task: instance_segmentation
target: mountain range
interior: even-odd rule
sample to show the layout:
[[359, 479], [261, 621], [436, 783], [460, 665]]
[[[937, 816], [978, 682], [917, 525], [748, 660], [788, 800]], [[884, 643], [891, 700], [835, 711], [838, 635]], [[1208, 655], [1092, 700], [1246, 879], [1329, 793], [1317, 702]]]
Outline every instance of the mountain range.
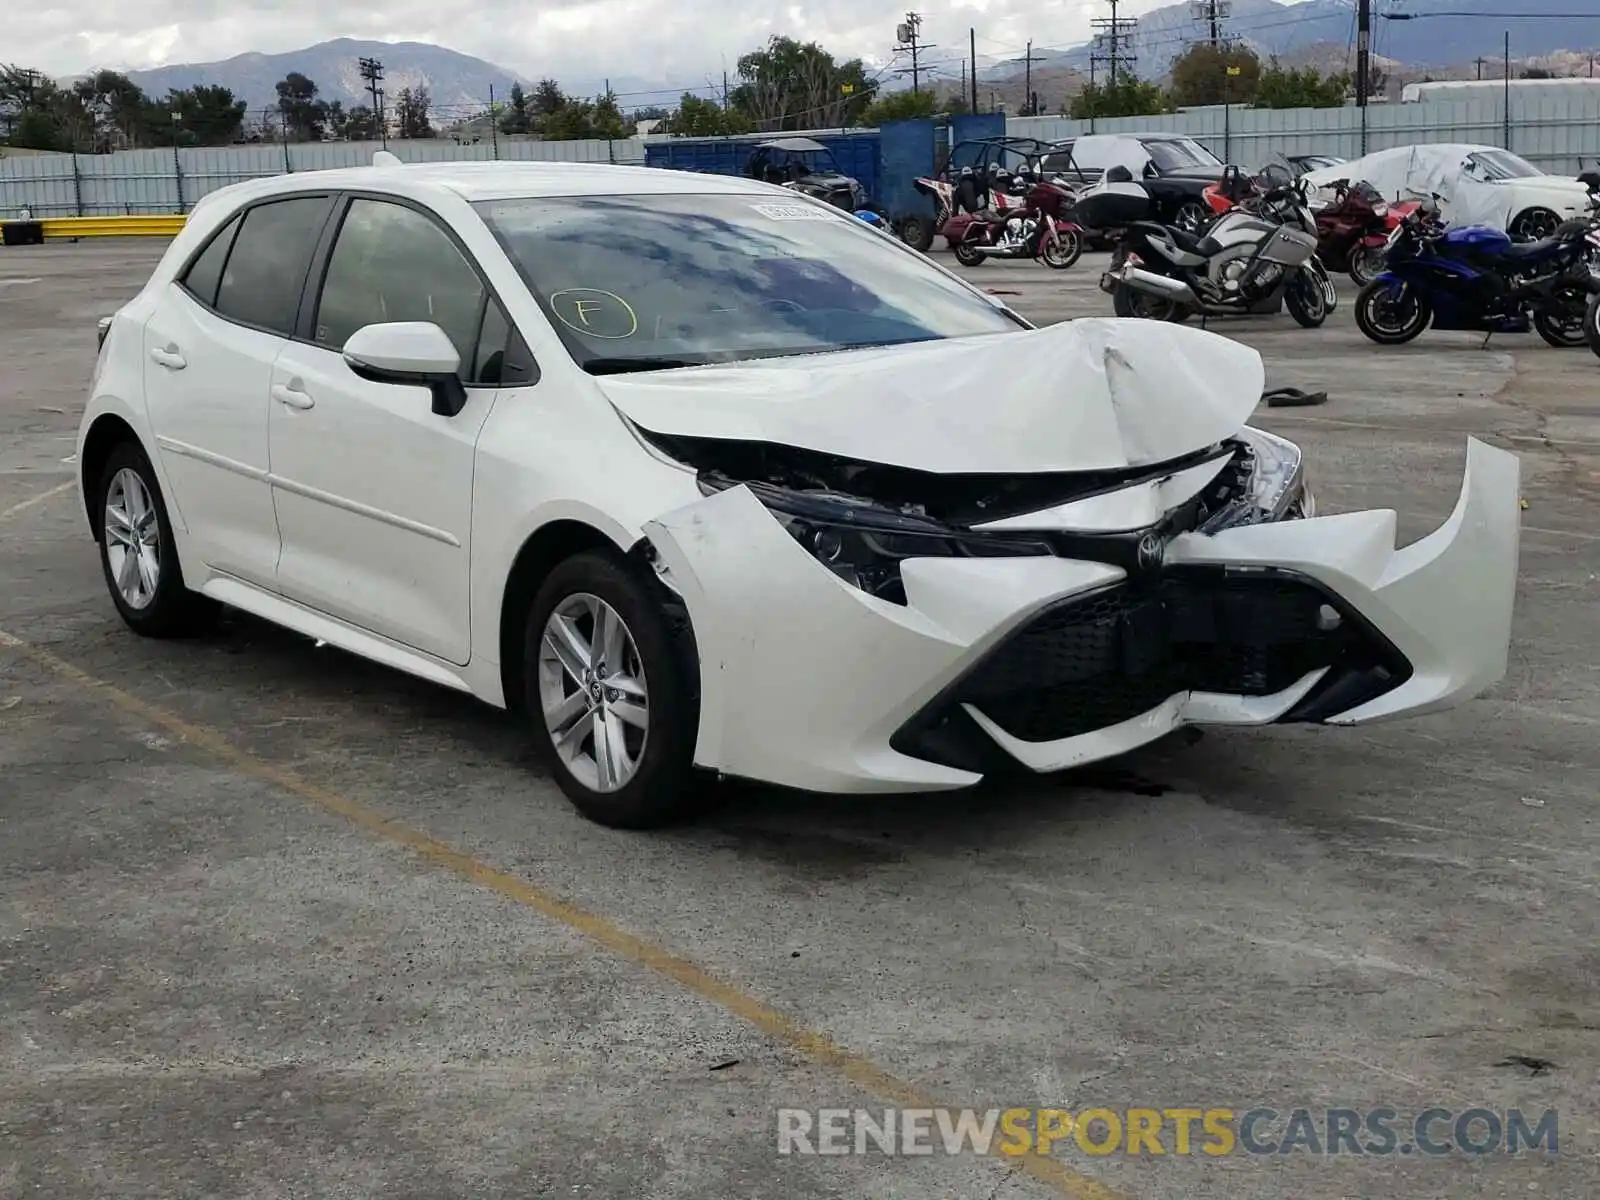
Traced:
[[[514, 83], [529, 88], [535, 81], [515, 71], [438, 45], [341, 38], [283, 54], [244, 54], [218, 62], [174, 65], [127, 73], [151, 96], [204, 83], [227, 87], [253, 111], [277, 106], [276, 83], [295, 70], [317, 82], [320, 98], [351, 106], [370, 102], [358, 65], [363, 56], [382, 61], [389, 104], [403, 87], [427, 87], [438, 120], [482, 111], [491, 96], [505, 98]], [[1562, 51], [1587, 51], [1597, 33], [1594, 0], [1539, 0], [1539, 14], [1510, 15], [1503, 0], [1376, 0], [1371, 47], [1386, 71], [1403, 66], [1444, 75], [1471, 71], [1475, 59], [1487, 60], [1487, 74], [1497, 73], [1507, 34], [1514, 63], [1547, 58]], [[1232, 0], [1218, 32], [1249, 44], [1260, 56], [1325, 65], [1341, 56], [1353, 61], [1356, 14], [1352, 0]], [[1126, 49], [1139, 76], [1159, 80], [1186, 46], [1209, 37], [1209, 26], [1188, 2], [1158, 8], [1137, 20]], [[609, 83], [627, 108], [676, 104], [678, 90], [663, 81], [631, 76], [560, 79], [569, 95], [599, 95]], [[1033, 52], [1035, 91], [1077, 90], [1077, 76], [1090, 73], [1090, 47], [1086, 44]], [[1027, 69], [1023, 60], [990, 60], [978, 69], [980, 87], [1004, 89]], [[947, 62], [939, 75], [954, 81], [958, 62]]]

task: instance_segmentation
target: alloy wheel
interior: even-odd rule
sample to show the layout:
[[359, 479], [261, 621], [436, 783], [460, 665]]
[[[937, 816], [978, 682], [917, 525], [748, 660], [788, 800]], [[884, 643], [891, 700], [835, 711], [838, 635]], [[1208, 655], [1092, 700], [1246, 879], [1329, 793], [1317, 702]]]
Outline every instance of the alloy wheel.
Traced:
[[597, 792], [614, 792], [626, 786], [639, 770], [650, 729], [649, 695], [645, 673], [633, 635], [617, 611], [597, 596], [582, 592], [565, 598], [549, 615], [541, 638], [538, 671], [538, 692], [546, 726], [560, 760], [580, 783]]
[[123, 468], [116, 473], [107, 491], [104, 518], [104, 551], [113, 581], [122, 599], [132, 610], [143, 611], [154, 601], [160, 580], [160, 530], [156, 506], [148, 489], [138, 473], [130, 468]]

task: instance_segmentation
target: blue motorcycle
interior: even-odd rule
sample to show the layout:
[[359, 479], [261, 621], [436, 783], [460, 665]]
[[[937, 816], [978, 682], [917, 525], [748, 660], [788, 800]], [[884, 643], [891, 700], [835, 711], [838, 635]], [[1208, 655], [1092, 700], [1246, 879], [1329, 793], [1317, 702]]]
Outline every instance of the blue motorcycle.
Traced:
[[1394, 229], [1386, 250], [1385, 270], [1359, 291], [1354, 307], [1357, 325], [1368, 339], [1387, 346], [1409, 342], [1428, 329], [1482, 332], [1486, 335], [1535, 331], [1552, 347], [1573, 347], [1585, 344], [1586, 314], [1592, 295], [1600, 294], [1600, 276], [1593, 265], [1600, 260], [1600, 231], [1593, 220], [1566, 221], [1546, 240], [1515, 244], [1505, 232], [1485, 227], [1443, 228], [1436, 205], [1426, 203]]

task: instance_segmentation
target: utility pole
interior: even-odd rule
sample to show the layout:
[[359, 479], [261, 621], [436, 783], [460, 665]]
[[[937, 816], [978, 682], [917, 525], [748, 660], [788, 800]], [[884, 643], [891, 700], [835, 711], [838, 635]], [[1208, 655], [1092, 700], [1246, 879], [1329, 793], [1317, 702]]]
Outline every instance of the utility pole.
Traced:
[[912, 79], [912, 89], [914, 93], [920, 91], [920, 51], [933, 48], [933, 44], [920, 42], [920, 29], [922, 21], [921, 15], [913, 11], [907, 13], [905, 19], [896, 29], [897, 39], [901, 48], [909, 49], [911, 56], [911, 67], [895, 72], [899, 74], [910, 74]]
[[969, 26], [969, 56], [971, 64], [970, 91], [970, 108], [975, 115], [978, 110], [978, 95], [976, 74], [977, 68], [975, 45], [975, 28]]
[[1476, 75], [1476, 80], [1481, 81], [1483, 76], [1483, 68], [1486, 61], [1484, 57], [1480, 55], [1475, 59]]
[[489, 109], [492, 155], [494, 159], [498, 160], [498, 115], [494, 92], [494, 85], [489, 83]]
[[1503, 82], [1504, 88], [1503, 111], [1503, 143], [1508, 152], [1511, 148], [1511, 68], [1509, 30], [1504, 32], [1504, 63]]
[[379, 86], [383, 78], [383, 64], [375, 58], [365, 57], [358, 59], [359, 74], [367, 83], [367, 88], [373, 99], [372, 108], [384, 148], [387, 147], [386, 124], [383, 113], [383, 93]]
[[1357, 38], [1356, 103], [1360, 111], [1360, 153], [1363, 157], [1368, 151], [1368, 125], [1367, 106], [1370, 87], [1370, 60], [1371, 0], [1357, 0]]
[[1037, 100], [1031, 85], [1031, 70], [1033, 61], [1048, 61], [1042, 56], [1032, 56], [1032, 43], [1031, 39], [1027, 42], [1025, 64], [1025, 111], [1020, 115], [1031, 116], [1037, 116]]
[[1222, 23], [1231, 13], [1231, 0], [1191, 0], [1191, 12], [1194, 19], [1209, 26], [1208, 44], [1213, 51], [1223, 50]]
[[[1099, 60], [1109, 64], [1109, 77], [1108, 88], [1115, 90], [1119, 66], [1131, 71], [1137, 57], [1128, 49], [1136, 22], [1132, 19], [1120, 18], [1117, 14], [1118, 0], [1110, 0], [1110, 19], [1098, 18], [1091, 21], [1091, 27], [1096, 31], [1098, 43], [1106, 47], [1105, 51], [1097, 55]], [[1091, 66], [1097, 56], [1091, 52]]]

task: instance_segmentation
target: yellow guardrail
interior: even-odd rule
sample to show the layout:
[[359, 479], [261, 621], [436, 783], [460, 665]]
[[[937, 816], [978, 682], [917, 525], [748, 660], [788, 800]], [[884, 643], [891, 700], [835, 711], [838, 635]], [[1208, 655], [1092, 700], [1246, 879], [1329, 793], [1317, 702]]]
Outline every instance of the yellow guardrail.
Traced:
[[43, 235], [46, 239], [143, 236], [174, 237], [181, 231], [187, 219], [184, 214], [163, 214], [159, 215], [129, 215], [46, 218], [40, 219]]

